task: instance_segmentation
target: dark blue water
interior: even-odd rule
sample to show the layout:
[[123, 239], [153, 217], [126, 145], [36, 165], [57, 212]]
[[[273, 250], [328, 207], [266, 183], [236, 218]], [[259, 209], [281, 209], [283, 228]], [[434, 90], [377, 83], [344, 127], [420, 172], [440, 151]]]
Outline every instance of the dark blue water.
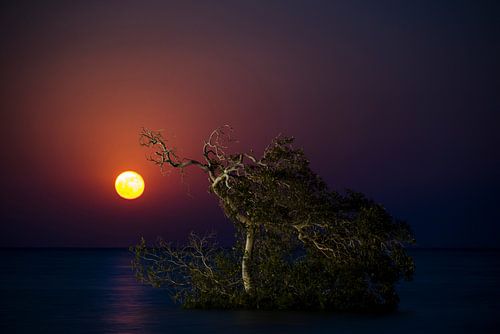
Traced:
[[368, 315], [338, 314], [326, 312], [208, 311], [184, 310], [170, 302], [164, 292], [137, 284], [129, 268], [130, 256], [125, 250], [0, 250], [2, 260], [0, 267], [0, 333], [7, 333], [357, 333], [500, 333], [500, 251], [468, 251], [418, 250], [412, 251], [417, 263], [417, 273], [414, 281], [400, 285], [401, 304], [398, 312], [382, 316]]

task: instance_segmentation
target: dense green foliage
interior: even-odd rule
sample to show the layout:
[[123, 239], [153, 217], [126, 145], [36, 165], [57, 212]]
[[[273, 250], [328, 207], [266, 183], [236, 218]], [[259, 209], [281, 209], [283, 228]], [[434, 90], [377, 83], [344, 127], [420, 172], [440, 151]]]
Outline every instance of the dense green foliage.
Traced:
[[[265, 151], [261, 159], [242, 164], [242, 155], [226, 156], [224, 164], [211, 161], [207, 166], [222, 166], [235, 172], [223, 182], [213, 182], [210, 189], [220, 198], [221, 207], [236, 226], [236, 243], [230, 250], [217, 247], [214, 236], [200, 237], [192, 234], [188, 246], [176, 248], [161, 240], [153, 247], [148, 247], [144, 240], [132, 249], [135, 255], [133, 263], [138, 278], [143, 282], [168, 289], [174, 298], [187, 307], [206, 308], [324, 309], [367, 311], [389, 310], [395, 308], [399, 300], [394, 286], [402, 279], [411, 279], [414, 269], [413, 260], [407, 255], [404, 246], [414, 241], [408, 225], [395, 219], [381, 206], [359, 193], [348, 191], [343, 194], [330, 190], [320, 177], [312, 171], [303, 151], [294, 147], [292, 138], [277, 138]], [[243, 289], [241, 265], [250, 231], [253, 247], [248, 267], [252, 285], [251, 289]]]

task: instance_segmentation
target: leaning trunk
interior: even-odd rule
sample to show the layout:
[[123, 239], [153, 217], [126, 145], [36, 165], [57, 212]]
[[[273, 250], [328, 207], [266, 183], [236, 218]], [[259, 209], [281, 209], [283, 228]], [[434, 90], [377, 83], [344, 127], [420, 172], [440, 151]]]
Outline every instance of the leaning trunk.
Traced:
[[253, 289], [253, 283], [251, 277], [250, 268], [252, 260], [253, 249], [254, 241], [254, 234], [255, 232], [253, 226], [248, 226], [246, 233], [246, 237], [245, 248], [242, 260], [242, 278], [245, 292], [251, 293]]

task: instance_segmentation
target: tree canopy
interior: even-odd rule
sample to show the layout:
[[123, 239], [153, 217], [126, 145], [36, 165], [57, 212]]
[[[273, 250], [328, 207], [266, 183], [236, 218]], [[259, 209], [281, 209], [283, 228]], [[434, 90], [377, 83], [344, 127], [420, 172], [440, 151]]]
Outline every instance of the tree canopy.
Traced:
[[292, 137], [276, 137], [258, 158], [252, 152], [231, 154], [226, 152], [231, 141], [229, 126], [213, 130], [203, 147], [203, 162], [191, 159], [180, 159], [159, 132], [143, 129], [141, 133], [141, 144], [153, 150], [150, 160], [163, 168], [183, 168], [197, 166], [208, 175], [210, 191], [216, 196], [226, 216], [235, 224], [237, 241], [230, 250], [218, 246], [214, 235], [203, 236], [191, 235], [187, 246], [175, 246], [160, 239], [151, 247], [143, 240], [131, 250], [135, 253], [133, 264], [138, 279], [154, 286], [167, 288], [174, 298], [187, 307], [302, 309], [306, 308], [348, 310], [387, 310], [396, 307], [399, 300], [394, 286], [402, 279], [411, 279], [414, 269], [413, 259], [406, 252], [405, 245], [414, 242], [410, 228], [407, 224], [392, 217], [383, 206], [367, 198], [361, 193], [350, 191], [342, 193], [330, 190], [325, 182], [313, 171], [303, 150], [294, 147]]

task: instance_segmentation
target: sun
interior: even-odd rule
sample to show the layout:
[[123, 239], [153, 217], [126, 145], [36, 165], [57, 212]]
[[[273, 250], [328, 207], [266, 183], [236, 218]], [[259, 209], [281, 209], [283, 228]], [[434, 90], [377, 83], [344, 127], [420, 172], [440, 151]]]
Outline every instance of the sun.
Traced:
[[122, 198], [130, 200], [135, 199], [139, 197], [143, 194], [145, 186], [144, 180], [141, 175], [136, 172], [132, 171], [125, 171], [120, 174], [116, 179], [115, 184], [115, 188], [117, 192]]

